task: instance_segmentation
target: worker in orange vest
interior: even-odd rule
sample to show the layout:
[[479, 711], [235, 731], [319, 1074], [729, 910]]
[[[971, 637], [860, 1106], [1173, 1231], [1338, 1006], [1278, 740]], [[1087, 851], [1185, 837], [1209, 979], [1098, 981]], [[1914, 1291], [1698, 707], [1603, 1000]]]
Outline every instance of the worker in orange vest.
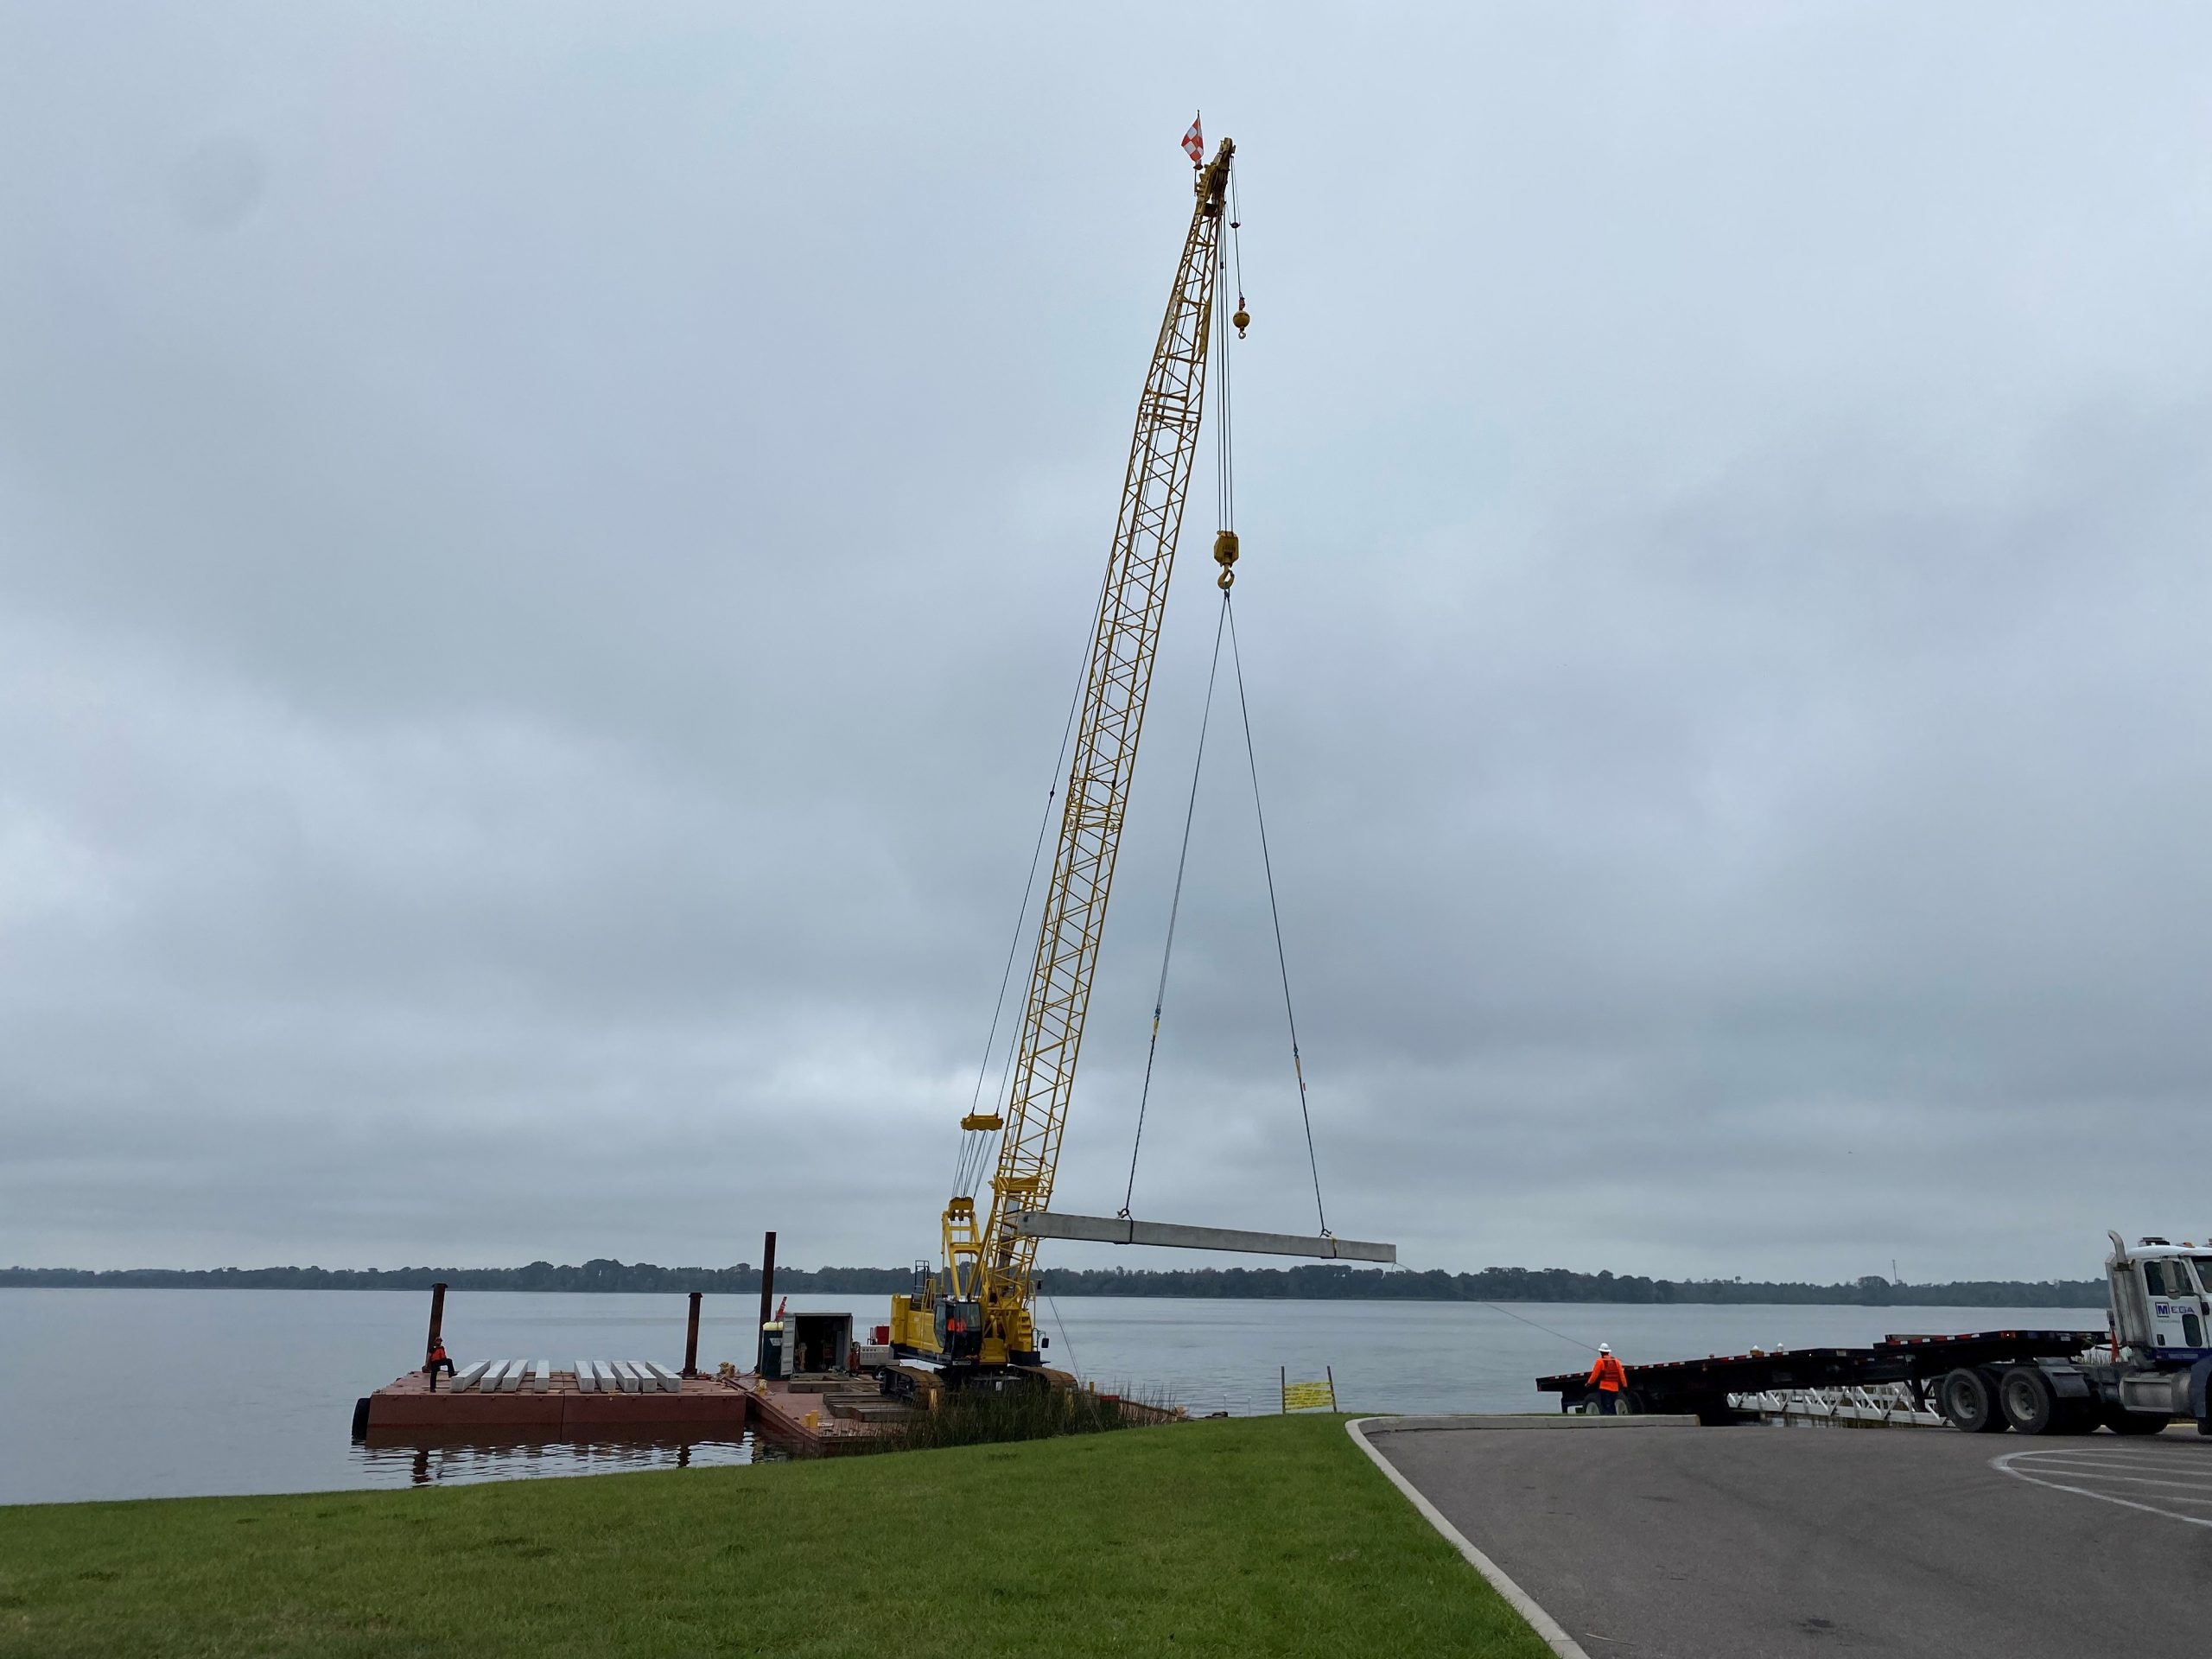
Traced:
[[1618, 1408], [1619, 1396], [1625, 1385], [1624, 1370], [1607, 1344], [1600, 1344], [1598, 1357], [1586, 1381], [1586, 1388], [1595, 1389], [1599, 1414], [1615, 1415]]
[[435, 1392], [439, 1373], [441, 1369], [449, 1376], [454, 1374], [456, 1368], [448, 1354], [441, 1337], [435, 1341], [426, 1357], [425, 1368], [430, 1392]]

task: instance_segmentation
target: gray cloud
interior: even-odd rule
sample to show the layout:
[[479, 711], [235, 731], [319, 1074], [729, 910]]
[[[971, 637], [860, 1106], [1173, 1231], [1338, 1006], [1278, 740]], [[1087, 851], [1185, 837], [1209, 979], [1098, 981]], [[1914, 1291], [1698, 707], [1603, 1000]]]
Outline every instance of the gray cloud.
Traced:
[[[1194, 104], [1240, 141], [1252, 336], [1239, 356], [1240, 618], [1332, 1224], [1402, 1241], [1415, 1264], [1554, 1263], [1678, 1273], [2079, 1275], [2106, 1226], [2187, 1231], [2207, 1081], [2207, 442], [2208, 113], [2190, 73], [2209, 27], [2187, 8], [1631, 11], [1117, 13], [1113, 20], [797, 16], [674, 5], [473, 13], [17, 12], [0, 31], [0, 1260], [90, 1265], [748, 1258], [770, 1224], [801, 1261], [897, 1261], [930, 1249], [1110, 521], [1131, 407], [1186, 204], [1173, 143]], [[1298, 1226], [1311, 1205], [1249, 815], [1227, 746], [1211, 757], [1138, 1195], [1154, 1214]], [[1174, 599], [1060, 1191], [1074, 1208], [1118, 1204], [1211, 624], [1212, 588], [1187, 565]]]

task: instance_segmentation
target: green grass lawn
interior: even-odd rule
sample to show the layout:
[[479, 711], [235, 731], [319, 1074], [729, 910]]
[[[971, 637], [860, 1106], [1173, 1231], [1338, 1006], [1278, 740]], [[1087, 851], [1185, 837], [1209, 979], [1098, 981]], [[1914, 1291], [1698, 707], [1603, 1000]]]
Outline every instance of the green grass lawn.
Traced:
[[1334, 1416], [1215, 1421], [1045, 1441], [834, 1460], [406, 1491], [0, 1508], [0, 1654], [13, 1656], [449, 1656], [453, 1657], [760, 1654], [785, 1656], [1287, 1655], [1440, 1654], [1546, 1659], [1546, 1648], [1363, 1458]]

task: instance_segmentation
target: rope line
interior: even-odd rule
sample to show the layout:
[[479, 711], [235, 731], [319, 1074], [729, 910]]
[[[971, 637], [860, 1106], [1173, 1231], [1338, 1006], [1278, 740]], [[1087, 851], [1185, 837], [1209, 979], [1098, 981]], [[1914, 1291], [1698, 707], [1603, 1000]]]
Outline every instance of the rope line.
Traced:
[[[1233, 454], [1233, 417], [1228, 331], [1215, 329], [1218, 416], [1216, 423], [1217, 527], [1224, 531], [1235, 530], [1235, 483]], [[1215, 308], [1217, 314], [1219, 285], [1228, 276], [1229, 254], [1217, 244], [1217, 266], [1220, 276], [1217, 280]]]
[[1310, 1116], [1307, 1085], [1304, 1076], [1275, 885], [1274, 880], [1252, 731], [1230, 592], [1224, 590], [1224, 607], [1248, 757], [1248, 763], [1285, 1006], [1300, 1111], [1307, 1146], [1320, 1235], [1331, 1236], [1326, 1223]]
[[1204, 709], [1192, 771], [1161, 964], [1156, 988], [1151, 1032], [1124, 1202], [1118, 1213], [1123, 1219], [1130, 1217], [1135, 1180], [1157, 1052], [1164, 1000], [1186, 868], [1224, 632], [1228, 613], [1228, 591], [1223, 590], [1223, 607], [1218, 615]]
[[1068, 1353], [1068, 1364], [1066, 1369], [1072, 1374], [1080, 1371], [1072, 1344], [1056, 1301], [1050, 1293], [1043, 1290], [1040, 1284], [1039, 1294], [1043, 1295]]
[[1488, 1301], [1479, 1301], [1477, 1305], [1485, 1307], [1529, 1325], [1556, 1338], [1592, 1353], [1599, 1351], [1595, 1346], [1580, 1338], [1574, 1338], [1515, 1313], [1503, 1305]]
[[[1592, 1353], [1598, 1352], [1597, 1347], [1583, 1339], [1573, 1337], [1514, 1312], [1503, 1305], [1478, 1299], [1472, 1304], [1484, 1307], [1529, 1325], [1558, 1339]], [[1395, 1269], [1404, 1274], [1416, 1271], [1402, 1263], [1394, 1263]]]
[[1238, 188], [1242, 169], [1232, 169], [1229, 184], [1231, 242], [1239, 308], [1244, 308], [1244, 296], [1241, 265], [1241, 205]]

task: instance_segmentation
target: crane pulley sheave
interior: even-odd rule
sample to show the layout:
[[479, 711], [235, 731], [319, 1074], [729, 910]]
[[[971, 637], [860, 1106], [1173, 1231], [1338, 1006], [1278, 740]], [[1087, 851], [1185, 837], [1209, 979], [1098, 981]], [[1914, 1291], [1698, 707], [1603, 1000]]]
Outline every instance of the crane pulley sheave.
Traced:
[[[1220, 234], [1226, 213], [1233, 143], [1224, 138], [1211, 162], [1196, 170], [1196, 202], [1140, 402], [1111, 552], [1095, 624], [1063, 813], [1003, 1108], [963, 1118], [963, 1132], [1001, 1137], [983, 1215], [972, 1192], [955, 1194], [944, 1214], [944, 1272], [908, 1296], [893, 1297], [892, 1339], [898, 1349], [948, 1363], [1036, 1366], [1040, 1351], [1033, 1319], [1033, 1267], [1039, 1240], [1020, 1230], [1019, 1217], [1047, 1207], [1056, 1173], [1205, 401]], [[1228, 537], [1222, 585], [1236, 555], [1233, 537]]]

